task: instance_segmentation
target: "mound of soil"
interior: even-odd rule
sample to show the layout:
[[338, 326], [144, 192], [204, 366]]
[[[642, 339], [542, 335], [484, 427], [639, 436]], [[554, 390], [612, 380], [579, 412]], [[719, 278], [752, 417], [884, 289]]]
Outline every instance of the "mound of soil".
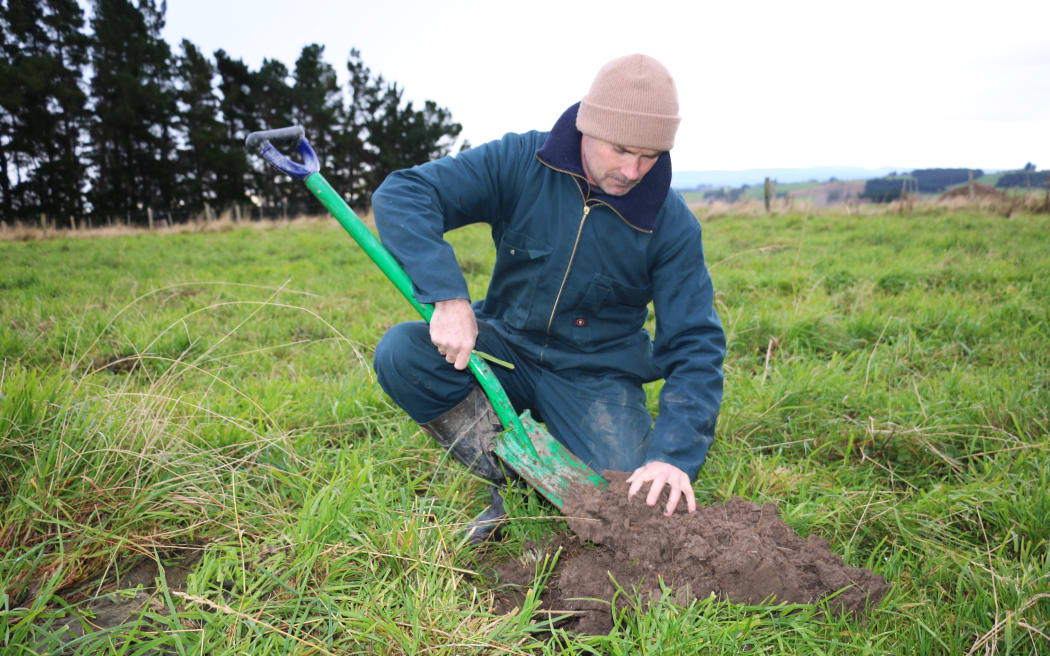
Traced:
[[[626, 591], [637, 591], [641, 599], [655, 600], [662, 596], [660, 581], [670, 588], [676, 602], [685, 606], [693, 599], [714, 595], [736, 602], [755, 604], [767, 601], [810, 604], [839, 591], [828, 603], [833, 610], [861, 615], [876, 605], [890, 588], [881, 577], [868, 570], [844, 566], [842, 559], [831, 552], [826, 541], [813, 535], [804, 540], [781, 520], [774, 504], [759, 505], [736, 498], [687, 513], [682, 502], [672, 518], [662, 515], [668, 489], [654, 508], [646, 506], [641, 493], [628, 503], [626, 473], [605, 471], [603, 475], [610, 481], [608, 492], [566, 500], [564, 512], [570, 527], [579, 539], [561, 536], [532, 555], [563, 549], [544, 592], [542, 609], [574, 612], [567, 629], [585, 633], [607, 633], [612, 627], [611, 605], [617, 590], [613, 580]], [[497, 565], [497, 577], [512, 586], [531, 586], [534, 563], [521, 559]], [[501, 599], [502, 613], [521, 603], [513, 595]]]
[[[977, 198], [998, 200], [1003, 201], [1008, 200], [1007, 194], [991, 186], [979, 183], [973, 183], [974, 196]], [[965, 184], [943, 193], [940, 197], [942, 199], [965, 198], [969, 196], [969, 186]]]

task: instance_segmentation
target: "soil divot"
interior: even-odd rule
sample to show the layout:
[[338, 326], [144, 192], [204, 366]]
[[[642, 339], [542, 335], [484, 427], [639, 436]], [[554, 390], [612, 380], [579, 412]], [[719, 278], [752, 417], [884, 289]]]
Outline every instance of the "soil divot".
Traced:
[[[161, 570], [153, 560], [144, 559], [120, 577], [119, 588], [112, 582], [102, 582], [105, 591], [73, 606], [69, 617], [51, 627], [52, 636], [60, 643], [72, 642], [88, 633], [108, 633], [134, 622], [140, 617], [147, 606], [154, 612], [167, 616], [168, 610], [157, 595], [156, 580]], [[171, 564], [164, 568], [164, 577], [168, 589], [174, 591], [185, 591], [187, 578], [202, 555], [204, 550], [195, 550], [176, 564]], [[148, 656], [171, 653], [167, 650], [149, 650], [142, 653]], [[148, 620], [144, 626], [153, 626]]]
[[[876, 606], [889, 589], [883, 578], [865, 569], [846, 567], [823, 539], [813, 535], [804, 540], [780, 519], [775, 503], [761, 505], [736, 498], [725, 503], [698, 507], [694, 513], [687, 513], [683, 500], [672, 518], [662, 515], [668, 492], [665, 488], [656, 507], [647, 507], [644, 492], [627, 501], [627, 473], [607, 471], [602, 474], [611, 483], [607, 492], [566, 499], [563, 511], [573, 532], [592, 546], [561, 535], [543, 550], [551, 553], [559, 547], [563, 550], [545, 591], [541, 608], [572, 611], [575, 617], [565, 627], [583, 633], [605, 633], [612, 629], [611, 605], [616, 593], [616, 583], [626, 591], [637, 591], [641, 599], [658, 600], [662, 595], [660, 580], [673, 591], [674, 601], [681, 605], [712, 595], [740, 603], [757, 604], [772, 599], [774, 603], [815, 603], [838, 592], [828, 603], [833, 611], [863, 616], [867, 609]], [[500, 580], [513, 584], [530, 585], [534, 565], [513, 560], [496, 567]], [[514, 600], [503, 600], [503, 606], [514, 605]]]

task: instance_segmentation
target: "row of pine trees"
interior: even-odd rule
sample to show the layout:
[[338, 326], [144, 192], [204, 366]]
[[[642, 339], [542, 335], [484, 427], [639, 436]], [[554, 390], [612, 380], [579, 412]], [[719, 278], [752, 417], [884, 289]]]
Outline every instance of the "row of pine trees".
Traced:
[[372, 73], [355, 48], [347, 58], [348, 83], [341, 88], [335, 68], [324, 59], [324, 45], [305, 46], [291, 70], [278, 60], [265, 59], [257, 71], [221, 49], [209, 57], [189, 40], [183, 40], [175, 53], [161, 36], [166, 10], [165, 0], [94, 0], [88, 17], [77, 0], [0, 0], [0, 219], [7, 223], [47, 221], [57, 226], [88, 225], [114, 221], [144, 223], [146, 215], [178, 220], [236, 207], [245, 217], [253, 206], [286, 206], [304, 203], [308, 194], [301, 185], [281, 178], [247, 158], [241, 144], [247, 132], [301, 123], [320, 158], [325, 177], [355, 206], [367, 206], [370, 193], [389, 172], [447, 154], [461, 131], [448, 110], [429, 100], [419, 109], [403, 99], [403, 88]]

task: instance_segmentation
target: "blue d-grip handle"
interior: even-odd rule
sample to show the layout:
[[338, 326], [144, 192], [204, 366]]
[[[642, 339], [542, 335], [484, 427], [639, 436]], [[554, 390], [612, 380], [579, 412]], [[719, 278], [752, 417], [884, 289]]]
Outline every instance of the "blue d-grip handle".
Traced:
[[[312, 148], [306, 140], [304, 130], [300, 125], [289, 127], [250, 133], [245, 140], [245, 148], [250, 152], [256, 152], [275, 168], [280, 171], [299, 180], [303, 180], [311, 174], [319, 171], [319, 163], [316, 155]], [[280, 152], [270, 141], [275, 141], [279, 142], [296, 140], [296, 151], [303, 160], [301, 164], [292, 160]]]

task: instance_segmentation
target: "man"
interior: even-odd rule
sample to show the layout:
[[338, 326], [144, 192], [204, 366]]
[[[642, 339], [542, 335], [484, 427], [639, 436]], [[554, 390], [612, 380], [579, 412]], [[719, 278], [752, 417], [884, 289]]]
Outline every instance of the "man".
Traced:
[[[706, 458], [721, 402], [725, 340], [713, 303], [713, 287], [704, 263], [699, 223], [678, 194], [670, 190], [670, 154], [679, 121], [677, 94], [671, 75], [658, 61], [643, 55], [630, 55], [605, 64], [582, 101], [566, 110], [549, 133], [511, 134], [463, 153], [392, 174], [373, 195], [373, 210], [381, 238], [414, 281], [416, 298], [436, 306], [431, 323], [403, 323], [391, 329], [376, 348], [375, 365], [379, 382], [395, 402], [473, 473], [491, 482], [492, 505], [470, 526], [471, 541], [487, 539], [505, 515], [499, 490], [505, 479], [490, 447], [500, 428], [491, 406], [466, 369], [473, 348], [514, 363], [515, 369], [493, 368], [518, 412], [528, 407], [558, 440], [595, 470], [631, 471], [629, 498], [650, 482], [646, 503], [654, 507], [665, 484], [671, 489], [664, 513], [670, 516], [683, 496], [691, 513], [696, 505], [691, 483]], [[486, 297], [471, 306], [465, 281], [443, 232], [482, 220], [490, 224], [497, 249], [496, 262]], [[642, 383], [665, 378], [655, 427], [648, 411]], [[655, 341], [643, 329], [652, 300], [656, 318]]]

